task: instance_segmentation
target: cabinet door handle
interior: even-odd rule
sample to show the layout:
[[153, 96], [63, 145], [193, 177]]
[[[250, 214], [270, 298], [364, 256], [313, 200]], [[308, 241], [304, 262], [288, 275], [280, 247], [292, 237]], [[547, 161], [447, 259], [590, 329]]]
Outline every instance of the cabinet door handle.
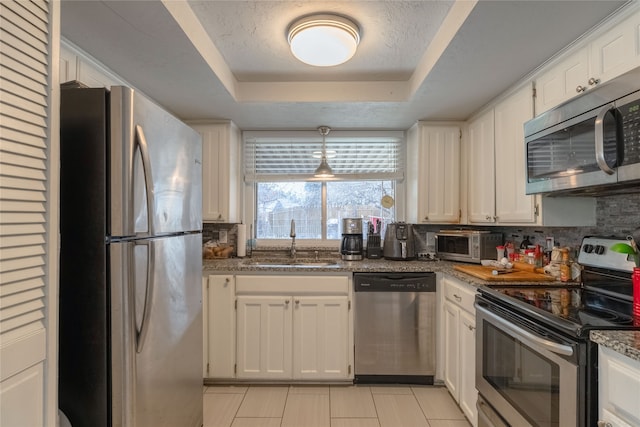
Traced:
[[600, 79], [592, 77], [592, 78], [589, 79], [588, 82], [589, 85], [596, 85], [600, 83]]
[[576, 88], [576, 92], [579, 93], [584, 92], [587, 88], [585, 86], [579, 85]]
[[475, 330], [477, 328], [473, 327], [475, 326], [467, 325], [468, 329], [471, 331]]
[[299, 305], [300, 301], [301, 300], [295, 300], [295, 304], [298, 305]]
[[456, 294], [453, 294], [454, 298], [458, 301], [461, 301], [462, 299], [461, 297]]
[[289, 300], [285, 300], [285, 304], [287, 305], [291, 302]]
[[428, 221], [429, 219], [428, 215], [427, 217], [426, 215], [424, 218], [425, 221]]
[[225, 285], [223, 286], [227, 286], [230, 282], [230, 279], [229, 278], [225, 278]]
[[599, 420], [597, 423], [597, 427], [613, 427], [611, 423], [606, 421]]

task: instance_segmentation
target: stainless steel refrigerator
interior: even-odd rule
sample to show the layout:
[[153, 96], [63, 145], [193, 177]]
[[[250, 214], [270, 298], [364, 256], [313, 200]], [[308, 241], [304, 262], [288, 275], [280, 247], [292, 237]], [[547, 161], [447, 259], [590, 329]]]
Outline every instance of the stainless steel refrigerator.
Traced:
[[93, 89], [63, 86], [61, 93], [61, 168], [59, 314], [59, 406], [74, 427], [194, 427], [202, 425], [202, 300], [201, 139], [197, 133], [155, 104], [129, 88]]

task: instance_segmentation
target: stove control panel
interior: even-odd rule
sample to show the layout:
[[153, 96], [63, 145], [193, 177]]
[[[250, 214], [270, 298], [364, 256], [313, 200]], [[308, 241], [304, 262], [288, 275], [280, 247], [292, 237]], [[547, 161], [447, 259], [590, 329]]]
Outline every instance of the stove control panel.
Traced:
[[620, 253], [610, 250], [611, 246], [617, 243], [629, 243], [625, 240], [597, 237], [584, 237], [578, 258], [578, 264], [595, 267], [612, 269], [632, 272], [635, 264], [626, 254]]

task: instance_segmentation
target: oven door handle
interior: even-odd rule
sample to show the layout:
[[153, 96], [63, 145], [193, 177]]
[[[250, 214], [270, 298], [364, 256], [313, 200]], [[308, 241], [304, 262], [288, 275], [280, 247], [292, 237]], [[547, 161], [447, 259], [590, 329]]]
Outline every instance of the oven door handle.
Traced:
[[476, 310], [482, 311], [491, 321], [493, 323], [497, 324], [506, 330], [518, 335], [518, 339], [530, 345], [542, 347], [554, 353], [566, 356], [572, 356], [574, 352], [573, 348], [571, 346], [565, 345], [542, 338], [524, 329], [516, 327], [497, 315], [480, 306], [476, 305]]

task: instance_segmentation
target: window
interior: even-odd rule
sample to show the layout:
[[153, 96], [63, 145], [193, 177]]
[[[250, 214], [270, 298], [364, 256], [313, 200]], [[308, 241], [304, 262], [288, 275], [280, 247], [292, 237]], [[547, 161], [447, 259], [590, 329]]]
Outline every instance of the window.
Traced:
[[343, 218], [363, 218], [365, 231], [372, 216], [382, 218], [384, 224], [394, 221], [397, 215], [396, 204], [382, 206], [383, 196], [386, 201], [398, 199], [400, 184], [404, 177], [404, 144], [402, 132], [332, 132], [326, 139], [326, 150], [329, 164], [336, 175], [330, 180], [319, 180], [312, 175], [320, 162], [322, 140], [320, 134], [295, 132], [244, 132], [244, 143], [245, 180], [252, 207], [252, 217], [257, 239], [288, 239], [291, 231], [291, 219], [295, 220], [296, 239], [324, 240], [339, 239], [342, 233], [341, 226]]

